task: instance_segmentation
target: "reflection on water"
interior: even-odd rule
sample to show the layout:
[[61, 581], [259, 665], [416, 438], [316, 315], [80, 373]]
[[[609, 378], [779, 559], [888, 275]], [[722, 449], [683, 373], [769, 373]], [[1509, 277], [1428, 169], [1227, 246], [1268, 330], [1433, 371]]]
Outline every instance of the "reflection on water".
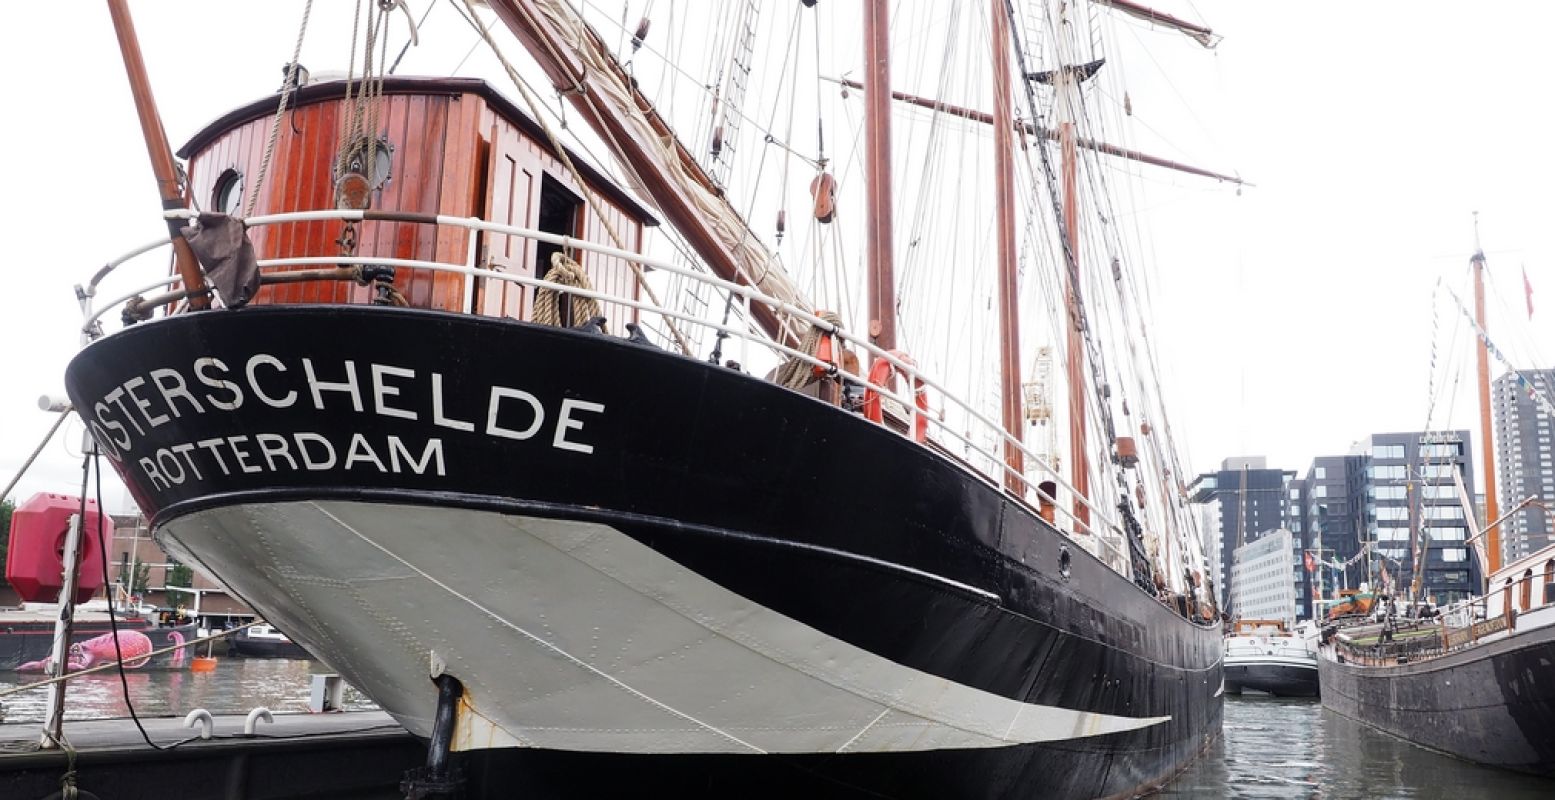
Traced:
[[1326, 710], [1317, 701], [1227, 696], [1225, 706], [1223, 737], [1212, 749], [1158, 796], [1177, 798], [1363, 798], [1381, 800], [1400, 798], [1467, 798], [1490, 797], [1502, 800], [1555, 797], [1555, 781], [1482, 767], [1422, 749]]
[[[259, 705], [277, 712], [307, 712], [311, 674], [330, 671], [318, 662], [278, 659], [249, 659], [228, 657], [219, 659], [215, 672], [195, 672], [187, 670], [127, 671], [129, 696], [138, 716], [180, 716], [200, 707], [215, 713], [244, 713]], [[71, 680], [65, 708], [67, 720], [129, 716], [118, 673], [111, 670]], [[6, 723], [43, 721], [47, 691], [42, 688], [0, 698]], [[0, 672], [0, 691], [40, 680], [41, 676]], [[377, 708], [365, 696], [348, 686], [345, 693], [345, 708], [353, 710]]]
[[[1227, 696], [1222, 737], [1208, 752], [1158, 796], [1173, 798], [1365, 798], [1369, 800], [1494, 797], [1498, 800], [1555, 799], [1555, 782], [1473, 765], [1422, 749], [1322, 709], [1317, 701]], [[260, 704], [278, 712], [306, 712], [311, 673], [328, 671], [316, 662], [269, 659], [222, 658], [215, 672], [171, 671], [128, 673], [129, 691], [137, 713], [144, 716], [180, 716], [198, 707], [217, 713], [243, 713]], [[75, 680], [67, 697], [67, 719], [128, 716], [117, 674], [107, 673]], [[2, 699], [6, 722], [42, 722], [46, 692], [39, 689]], [[360, 692], [347, 688], [346, 708], [375, 708]], [[0, 672], [0, 690], [17, 684], [17, 675]]]

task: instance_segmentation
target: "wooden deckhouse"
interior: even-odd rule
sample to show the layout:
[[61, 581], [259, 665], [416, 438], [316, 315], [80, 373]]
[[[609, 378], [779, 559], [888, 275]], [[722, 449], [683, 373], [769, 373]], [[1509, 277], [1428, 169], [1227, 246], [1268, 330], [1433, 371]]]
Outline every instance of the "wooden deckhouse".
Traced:
[[[263, 181], [258, 181], [279, 97], [266, 97], [229, 112], [196, 134], [177, 154], [188, 162], [192, 196], [203, 209], [248, 216], [337, 208], [337, 185], [342, 163], [351, 162], [367, 180], [369, 210], [467, 217], [570, 236], [641, 253], [644, 227], [658, 223], [644, 207], [575, 153], [567, 151], [580, 176], [565, 166], [541, 126], [481, 79], [389, 77], [376, 99], [361, 100], [361, 86], [340, 81], [315, 82], [296, 91], [281, 119], [272, 159]], [[476, 253], [469, 253], [469, 231], [425, 223], [370, 220], [355, 225], [355, 255], [461, 264], [542, 278], [558, 245], [482, 231]], [[400, 268], [394, 284], [412, 307], [528, 319], [535, 290], [518, 284], [429, 270]], [[342, 221], [325, 220], [256, 227], [249, 232], [260, 259], [341, 254]], [[337, 280], [264, 286], [254, 303], [367, 303], [372, 297], [368, 287]], [[573, 254], [596, 289], [618, 297], [638, 298], [639, 292], [631, 267], [620, 258], [580, 252]], [[353, 114], [371, 114], [376, 141], [343, 135]], [[602, 309], [614, 332], [637, 317], [634, 309], [606, 303]], [[256, 184], [260, 195], [248, 210]]]

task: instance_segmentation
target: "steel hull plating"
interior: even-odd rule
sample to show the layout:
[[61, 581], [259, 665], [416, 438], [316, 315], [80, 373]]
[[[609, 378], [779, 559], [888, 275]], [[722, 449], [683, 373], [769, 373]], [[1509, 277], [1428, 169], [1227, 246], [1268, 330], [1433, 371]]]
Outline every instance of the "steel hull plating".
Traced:
[[[1192, 625], [1085, 553], [980, 477], [858, 417], [738, 373], [601, 337], [513, 323], [399, 309], [313, 307], [196, 314], [152, 323], [92, 345], [72, 365], [66, 380], [78, 408], [100, 409], [93, 425], [166, 544], [212, 573], [416, 731], [426, 734], [434, 700], [426, 664], [434, 651], [470, 689], [464, 747], [520, 746], [482, 759], [522, 761], [526, 781], [576, 791], [581, 779], [701, 795], [750, 794], [750, 780], [775, 794], [977, 797], [1129, 795], [1166, 779], [1202, 750], [1220, 730], [1221, 640], [1215, 628]], [[1070, 576], [1058, 573], [1060, 550], [1072, 550]]]
[[1415, 743], [1477, 763], [1555, 777], [1555, 626], [1549, 626], [1428, 660], [1396, 666], [1361, 666], [1337, 663], [1326, 653], [1320, 657], [1323, 706]]

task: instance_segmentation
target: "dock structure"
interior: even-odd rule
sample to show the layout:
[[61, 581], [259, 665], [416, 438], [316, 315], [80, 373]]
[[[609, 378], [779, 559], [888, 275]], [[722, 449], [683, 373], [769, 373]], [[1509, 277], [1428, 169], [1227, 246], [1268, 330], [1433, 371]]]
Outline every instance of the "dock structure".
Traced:
[[[65, 721], [64, 734], [74, 752], [75, 784], [81, 791], [116, 800], [177, 797], [192, 800], [242, 798], [249, 800], [301, 797], [360, 798], [402, 798], [399, 783], [405, 771], [425, 761], [426, 747], [382, 711], [357, 711], [321, 714], [274, 714], [272, 723], [259, 723], [253, 735], [245, 735], [245, 715], [217, 715], [211, 718], [210, 738], [200, 738], [199, 726], [186, 727], [183, 717], [142, 718], [148, 737], [165, 751], [149, 748], [131, 718]], [[61, 778], [71, 766], [69, 752], [39, 749], [36, 723], [0, 724], [0, 797], [24, 800], [49, 797], [61, 789]]]

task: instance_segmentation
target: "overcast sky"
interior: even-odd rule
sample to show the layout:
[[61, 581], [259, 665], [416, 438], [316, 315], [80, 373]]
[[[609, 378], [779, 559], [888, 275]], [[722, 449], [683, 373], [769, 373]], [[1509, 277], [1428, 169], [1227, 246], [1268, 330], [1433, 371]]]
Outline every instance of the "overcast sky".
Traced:
[[[1278, 467], [1305, 471], [1312, 456], [1341, 453], [1369, 433], [1419, 429], [1425, 424], [1432, 334], [1432, 287], [1439, 276], [1463, 291], [1477, 210], [1492, 273], [1491, 336], [1520, 367], [1549, 367], [1555, 323], [1555, 175], [1549, 85], [1555, 5], [1540, 2], [1252, 3], [1245, 0], [1154, 0], [1161, 9], [1210, 25], [1225, 38], [1213, 53], [1133, 22], [1123, 32], [1149, 46], [1155, 63], [1131, 66], [1130, 102], [1161, 133], [1160, 154], [1239, 174], [1258, 185], [1239, 194], [1217, 185], [1189, 186], [1195, 196], [1142, 219], [1169, 272], [1171, 307], [1159, 306], [1159, 331], [1178, 436], [1195, 471], [1209, 470], [1227, 455], [1264, 454]], [[9, 480], [52, 421], [35, 407], [38, 394], [60, 392], [64, 367], [77, 346], [74, 286], [103, 262], [162, 233], [157, 197], [106, 10], [97, 2], [17, 3], [8, 9], [9, 41], [0, 52], [11, 122], [0, 129], [6, 190], [0, 203], [7, 247], [0, 301], [0, 480]], [[175, 147], [220, 113], [274, 91], [295, 37], [301, 3], [289, 2], [132, 3], [166, 127]], [[428, 47], [412, 51], [400, 73], [448, 74], [472, 45], [471, 35], [445, 6], [427, 24]], [[13, 494], [78, 490], [80, 425], [72, 422]], [[1456, 312], [1443, 304], [1438, 380], [1472, 380], [1472, 357]], [[1435, 427], [1478, 428], [1474, 396], [1467, 386], [1438, 405]], [[321, 34], [311, 37], [301, 60], [317, 69], [341, 68], [342, 47]], [[158, 274], [158, 261], [107, 286], [110, 296]], [[460, 71], [499, 80], [490, 59], [478, 53]], [[1536, 289], [1533, 321], [1523, 311], [1523, 268]], [[320, 0], [316, 31], [347, 4]]]

